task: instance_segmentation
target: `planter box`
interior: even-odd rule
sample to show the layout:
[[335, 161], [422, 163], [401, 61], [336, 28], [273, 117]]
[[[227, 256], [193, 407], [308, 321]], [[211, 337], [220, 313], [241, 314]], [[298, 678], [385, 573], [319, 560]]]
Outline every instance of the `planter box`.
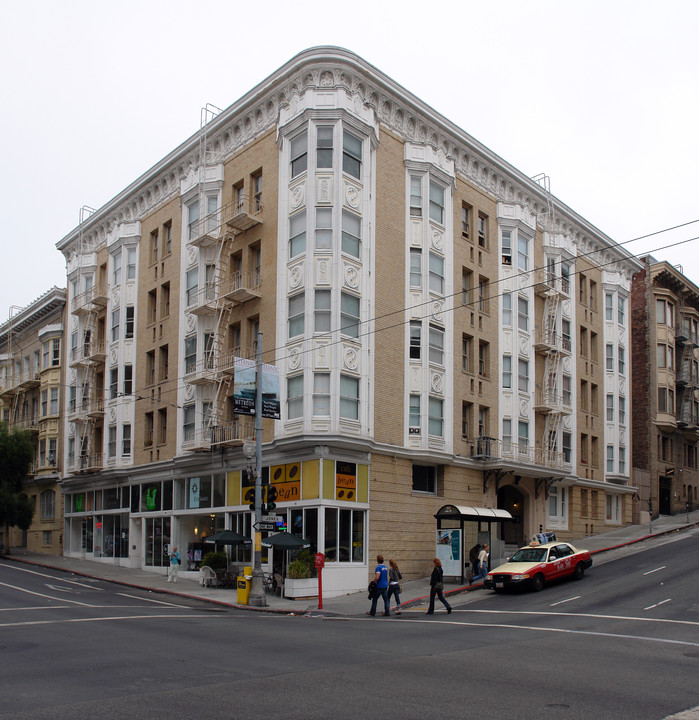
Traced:
[[318, 596], [318, 578], [312, 578], [292, 579], [287, 577], [284, 582], [284, 596], [288, 598], [312, 598]]

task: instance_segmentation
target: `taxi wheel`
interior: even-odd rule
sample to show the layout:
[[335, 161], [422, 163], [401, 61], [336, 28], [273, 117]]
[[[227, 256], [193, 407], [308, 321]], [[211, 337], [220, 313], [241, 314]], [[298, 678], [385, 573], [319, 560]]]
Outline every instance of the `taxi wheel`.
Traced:
[[580, 580], [584, 577], [585, 569], [583, 564], [582, 563], [578, 563], [575, 568], [573, 575], [573, 576], [576, 580]]
[[532, 581], [532, 587], [535, 592], [541, 591], [544, 587], [545, 582], [544, 577], [540, 572], [539, 574], [535, 575]]

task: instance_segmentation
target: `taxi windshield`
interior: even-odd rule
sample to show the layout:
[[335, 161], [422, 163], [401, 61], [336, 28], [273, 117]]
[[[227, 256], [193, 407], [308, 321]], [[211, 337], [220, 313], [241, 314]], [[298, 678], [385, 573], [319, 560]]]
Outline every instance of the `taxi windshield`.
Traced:
[[519, 550], [510, 558], [509, 562], [541, 562], [546, 558], [547, 550], [546, 548], [523, 548]]

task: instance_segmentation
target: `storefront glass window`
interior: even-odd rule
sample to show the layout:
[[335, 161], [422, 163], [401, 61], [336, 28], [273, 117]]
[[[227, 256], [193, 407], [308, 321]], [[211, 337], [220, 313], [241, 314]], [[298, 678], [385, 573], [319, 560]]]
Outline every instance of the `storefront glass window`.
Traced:
[[325, 508], [325, 546], [324, 551], [327, 562], [364, 562], [364, 537], [365, 511], [357, 510]]
[[121, 507], [120, 502], [120, 497], [119, 493], [118, 488], [108, 488], [103, 491], [103, 509], [106, 510], [113, 509], [117, 509]]
[[173, 480], [163, 481], [162, 510], [171, 510], [173, 506]]
[[187, 479], [187, 491], [186, 500], [188, 509], [207, 508], [211, 507], [212, 503], [212, 485], [211, 478], [192, 477]]
[[141, 504], [140, 511], [145, 512], [160, 511], [162, 508], [161, 487], [161, 483], [152, 483], [150, 484], [144, 484], [142, 488], [141, 499]]
[[93, 517], [87, 517], [79, 520], [81, 524], [81, 550], [90, 553], [93, 551]]
[[213, 507], [223, 507], [225, 504], [225, 475], [221, 474], [213, 476]]
[[163, 567], [168, 565], [168, 557], [166, 553], [167, 547], [171, 540], [171, 518], [146, 518], [146, 525], [145, 550], [145, 564], [148, 566]]
[[131, 489], [131, 512], [136, 513], [140, 511], [140, 489], [141, 491], [140, 485], [134, 485]]
[[352, 561], [357, 562], [364, 562], [364, 512], [358, 511], [353, 511], [352, 516]]
[[102, 515], [95, 518], [95, 541], [94, 552], [96, 557], [111, 557], [115, 558], [128, 557], [128, 515]]

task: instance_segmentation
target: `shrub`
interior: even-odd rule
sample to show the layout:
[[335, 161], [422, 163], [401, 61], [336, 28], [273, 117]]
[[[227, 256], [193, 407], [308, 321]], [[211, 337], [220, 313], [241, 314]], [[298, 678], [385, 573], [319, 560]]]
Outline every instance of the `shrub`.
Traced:
[[201, 566], [209, 566], [214, 570], [227, 568], [228, 560], [227, 555], [225, 551], [218, 551], [216, 552], [209, 552], [204, 555], [201, 562]]

